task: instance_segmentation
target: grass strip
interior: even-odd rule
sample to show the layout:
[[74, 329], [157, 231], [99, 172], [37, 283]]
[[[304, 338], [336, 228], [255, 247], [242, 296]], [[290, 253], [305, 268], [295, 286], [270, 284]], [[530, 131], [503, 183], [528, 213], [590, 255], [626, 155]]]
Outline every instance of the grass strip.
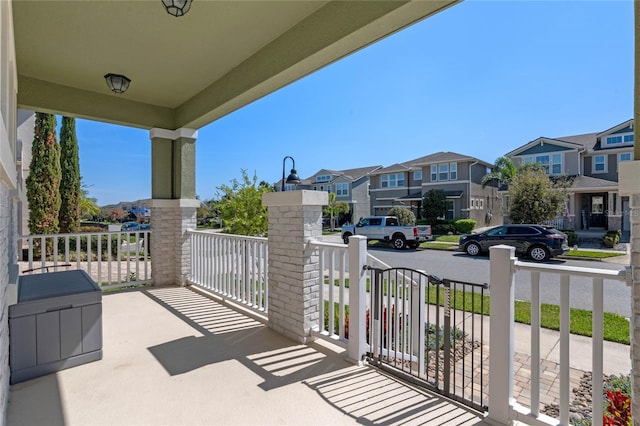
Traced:
[[[452, 290], [450, 294], [450, 304], [452, 309], [484, 315], [490, 315], [490, 296], [470, 291]], [[629, 322], [623, 315], [605, 312], [603, 316], [603, 340], [630, 345]], [[570, 333], [583, 336], [592, 337], [592, 312], [588, 310], [570, 308]], [[546, 329], [559, 330], [560, 318], [560, 310], [558, 305], [541, 304], [541, 326]], [[515, 322], [531, 325], [531, 303], [524, 301], [515, 301], [514, 314]], [[429, 286], [425, 297], [427, 303], [435, 305], [438, 301], [441, 307], [444, 303], [444, 288]], [[349, 286], [347, 278], [345, 282], [345, 288]], [[369, 283], [367, 279], [367, 292], [369, 292]], [[335, 279], [335, 285], [339, 285], [339, 281]], [[382, 293], [386, 293], [386, 284]]]
[[597, 251], [579, 250], [571, 250], [563, 256], [586, 258], [600, 259], [621, 256], [622, 256], [626, 253], [618, 252]]

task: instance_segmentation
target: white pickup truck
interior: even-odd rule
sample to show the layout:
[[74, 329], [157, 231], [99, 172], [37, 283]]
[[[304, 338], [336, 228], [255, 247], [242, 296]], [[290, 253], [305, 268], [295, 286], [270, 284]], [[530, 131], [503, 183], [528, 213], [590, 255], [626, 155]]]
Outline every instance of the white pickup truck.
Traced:
[[367, 237], [367, 240], [374, 240], [388, 242], [396, 249], [401, 250], [407, 247], [416, 248], [421, 242], [430, 240], [433, 238], [430, 225], [412, 226], [400, 226], [397, 218], [393, 216], [373, 216], [363, 218], [355, 225], [343, 225], [341, 236], [345, 244], [348, 244], [348, 240], [351, 235], [361, 235]]

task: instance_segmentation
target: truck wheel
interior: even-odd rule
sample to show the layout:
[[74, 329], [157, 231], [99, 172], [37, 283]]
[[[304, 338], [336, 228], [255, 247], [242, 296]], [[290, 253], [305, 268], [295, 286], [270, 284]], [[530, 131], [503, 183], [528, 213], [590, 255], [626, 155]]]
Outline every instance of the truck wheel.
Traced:
[[343, 237], [343, 240], [344, 244], [348, 244], [349, 240], [349, 238], [352, 234], [349, 232], [345, 232], [342, 237]]
[[392, 240], [392, 244], [395, 249], [400, 250], [404, 249], [406, 246], [406, 240], [404, 236], [399, 234], [400, 235], [395, 235]]

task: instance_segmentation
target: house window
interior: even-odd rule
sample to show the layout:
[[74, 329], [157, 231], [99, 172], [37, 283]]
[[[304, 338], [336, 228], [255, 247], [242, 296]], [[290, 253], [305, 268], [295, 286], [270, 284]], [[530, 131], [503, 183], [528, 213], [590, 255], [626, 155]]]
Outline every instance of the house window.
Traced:
[[437, 165], [431, 165], [431, 181], [433, 182], [437, 181]]
[[321, 175], [316, 177], [316, 182], [327, 182], [331, 180], [331, 176], [329, 175]]
[[396, 174], [392, 174], [382, 175], [381, 180], [381, 188], [385, 188], [404, 187], [404, 173], [398, 173]]
[[624, 135], [623, 140], [625, 143], [629, 142], [633, 142], [634, 140], [634, 135], [632, 134], [628, 135]]
[[331, 192], [331, 185], [327, 185], [327, 192]]
[[450, 174], [450, 180], [457, 180], [457, 163], [451, 163], [449, 164]]
[[624, 152], [626, 153], [622, 153], [618, 154], [618, 162], [629, 161], [633, 160], [632, 159], [632, 153], [630, 152]]
[[286, 184], [285, 187], [285, 191], [291, 191], [295, 189], [295, 186], [291, 184]]
[[604, 155], [598, 155], [593, 157], [593, 172], [596, 173], [602, 173], [606, 172], [606, 156]]
[[449, 165], [450, 164], [447, 163], [443, 164], [439, 164], [438, 169], [439, 169], [438, 180], [441, 181], [447, 181], [449, 178]]
[[618, 144], [623, 142], [623, 137], [621, 136], [610, 136], [606, 138], [606, 143], [607, 145], [614, 144]]
[[551, 164], [550, 166], [551, 174], [556, 175], [562, 174], [562, 155], [560, 154], [553, 154], [551, 158]]
[[421, 181], [422, 179], [422, 172], [421, 170], [417, 170], [413, 172], [413, 180], [416, 181]]
[[479, 209], [484, 209], [484, 199], [479, 199]]
[[335, 185], [336, 191], [336, 195], [339, 196], [346, 196], [349, 194], [349, 190], [348, 183], [338, 183]]

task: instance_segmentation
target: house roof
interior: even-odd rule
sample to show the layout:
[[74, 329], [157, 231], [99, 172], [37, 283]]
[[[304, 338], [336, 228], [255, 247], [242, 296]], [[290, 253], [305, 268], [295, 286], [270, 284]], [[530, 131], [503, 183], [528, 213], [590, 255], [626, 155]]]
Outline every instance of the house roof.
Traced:
[[453, 152], [437, 152], [401, 163], [397, 163], [387, 167], [381, 168], [377, 170], [373, 174], [377, 175], [395, 172], [411, 171], [425, 165], [448, 162], [476, 161], [491, 168], [493, 165], [482, 160], [472, 157]]
[[595, 151], [608, 148], [601, 147], [600, 141], [603, 136], [616, 133], [633, 127], [633, 118], [610, 128], [602, 132], [597, 132], [575, 135], [565, 136], [552, 138], [544, 137], [537, 138], [517, 148], [506, 154], [507, 157], [515, 156], [541, 143], [547, 143], [556, 144], [568, 148], [580, 148], [582, 147], [588, 151]]
[[[555, 138], [539, 137], [505, 154], [506, 157], [511, 157], [519, 155], [538, 146], [543, 146], [544, 144], [557, 146], [569, 149], [581, 149], [584, 145], [578, 142], [579, 138], [587, 135], [579, 135], [577, 136], [559, 138]], [[586, 138], [582, 139], [586, 141]]]
[[611, 188], [618, 188], [618, 182], [604, 179], [581, 175], [572, 177], [573, 181], [569, 189], [576, 191], [577, 190], [600, 189]]
[[337, 179], [341, 177], [347, 178], [349, 180], [354, 181], [359, 179], [382, 167], [379, 164], [374, 166], [369, 166], [350, 169], [342, 170], [321, 169], [310, 177], [301, 180], [301, 185], [311, 185], [317, 182], [313, 179], [319, 175], [331, 175], [332, 177], [331, 181], [321, 182], [324, 184], [329, 184]]

